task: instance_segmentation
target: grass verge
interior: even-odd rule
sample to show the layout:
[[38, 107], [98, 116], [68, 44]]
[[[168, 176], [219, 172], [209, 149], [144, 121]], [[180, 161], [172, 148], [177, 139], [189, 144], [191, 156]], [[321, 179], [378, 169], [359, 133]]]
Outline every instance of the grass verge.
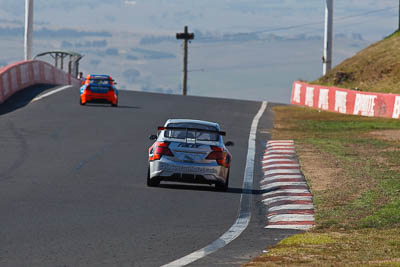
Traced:
[[331, 86], [335, 86], [348, 89], [357, 88], [362, 91], [400, 94], [400, 31], [396, 31], [391, 35], [359, 52], [354, 56], [347, 59], [332, 69], [324, 76], [313, 82], [316, 84]]
[[363, 117], [324, 112], [305, 108], [288, 106], [279, 106], [274, 108], [275, 116], [275, 124], [272, 139], [294, 139], [302, 168], [313, 194], [316, 214], [316, 227], [311, 231], [288, 238], [271, 248], [267, 248], [268, 252], [245, 266], [341, 266], [345, 265], [366, 266], [400, 266], [400, 121], [396, 120]]

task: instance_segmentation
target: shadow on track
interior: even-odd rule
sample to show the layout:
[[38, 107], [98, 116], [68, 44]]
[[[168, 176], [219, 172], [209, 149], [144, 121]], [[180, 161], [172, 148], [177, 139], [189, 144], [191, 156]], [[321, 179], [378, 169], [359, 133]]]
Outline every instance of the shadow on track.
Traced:
[[42, 84], [40, 85], [35, 85], [24, 89], [16, 93], [7, 99], [4, 103], [0, 104], [0, 115], [6, 114], [21, 108], [25, 106], [31, 102], [34, 98], [43, 92], [51, 88], [55, 88], [55, 85]]
[[116, 108], [131, 109], [141, 109], [141, 107], [133, 106], [124, 105], [120, 105]]
[[216, 190], [214, 186], [201, 185], [179, 184], [161, 184], [157, 187], [165, 189], [182, 190], [204, 191], [206, 191], [218, 193], [223, 193], [244, 194], [248, 194], [259, 195], [277, 190], [277, 188], [270, 189], [266, 190], [262, 190], [254, 189], [250, 190], [241, 188], [234, 188], [230, 187], [225, 191], [220, 191]]
[[[86, 103], [85, 107], [109, 107], [112, 105], [108, 104], [104, 104], [100, 103], [102, 104], [96, 103]], [[122, 105], [118, 105], [117, 107], [113, 107], [113, 108], [128, 109], [141, 109], [141, 107], [134, 106]]]

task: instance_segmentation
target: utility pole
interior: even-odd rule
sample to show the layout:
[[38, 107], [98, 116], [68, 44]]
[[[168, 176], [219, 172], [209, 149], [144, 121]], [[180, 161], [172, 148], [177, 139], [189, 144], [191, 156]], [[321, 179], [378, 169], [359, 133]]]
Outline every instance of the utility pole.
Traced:
[[187, 74], [188, 54], [188, 41], [194, 39], [194, 33], [189, 33], [188, 30], [188, 26], [185, 26], [184, 28], [184, 32], [182, 33], [177, 33], [176, 36], [177, 39], [183, 39], [184, 41], [184, 49], [183, 68], [183, 90], [182, 92], [185, 97], [187, 94]]
[[400, 30], [400, 0], [399, 1], [399, 17], [398, 30]]
[[324, 44], [323, 65], [323, 75], [324, 75], [331, 69], [332, 65], [332, 60], [333, 38], [333, 0], [326, 0], [325, 15], [325, 25]]
[[25, 60], [31, 60], [32, 58], [33, 35], [33, 12], [34, 0], [26, 0], [25, 11], [25, 31], [24, 52], [24, 56]]

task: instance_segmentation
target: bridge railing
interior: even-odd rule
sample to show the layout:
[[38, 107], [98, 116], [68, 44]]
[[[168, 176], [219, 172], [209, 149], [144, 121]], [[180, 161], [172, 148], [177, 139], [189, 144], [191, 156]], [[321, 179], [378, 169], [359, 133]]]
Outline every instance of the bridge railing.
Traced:
[[36, 84], [68, 85], [80, 86], [79, 80], [67, 73], [53, 66], [46, 62], [37, 60], [30, 60], [28, 61], [22, 61], [0, 68], [0, 103], [2, 103], [15, 93], [23, 89]]

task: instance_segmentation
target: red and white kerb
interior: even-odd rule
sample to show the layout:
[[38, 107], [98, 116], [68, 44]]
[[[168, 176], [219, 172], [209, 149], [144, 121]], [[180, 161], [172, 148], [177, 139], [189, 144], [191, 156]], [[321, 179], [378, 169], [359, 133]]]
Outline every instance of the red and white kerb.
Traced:
[[268, 141], [266, 147], [262, 162], [264, 177], [261, 181], [261, 188], [264, 192], [262, 196], [262, 202], [267, 208], [267, 215], [268, 223], [265, 228], [291, 229], [310, 230], [315, 224], [314, 219], [314, 209], [312, 199], [312, 195], [309, 190], [308, 186], [300, 169], [299, 161], [298, 161], [293, 140], [277, 140], [275, 141]]

